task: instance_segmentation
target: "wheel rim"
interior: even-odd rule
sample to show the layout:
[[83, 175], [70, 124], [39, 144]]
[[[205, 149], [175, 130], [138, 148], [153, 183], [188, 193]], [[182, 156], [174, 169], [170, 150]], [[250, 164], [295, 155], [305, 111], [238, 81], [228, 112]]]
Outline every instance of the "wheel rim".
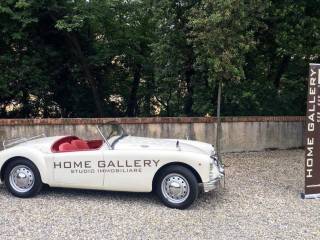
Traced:
[[185, 177], [179, 174], [175, 173], [172, 173], [168, 175], [162, 180], [161, 187], [162, 193], [164, 196], [169, 202], [178, 204], [184, 202], [188, 197], [190, 193], [190, 189], [189, 184]]
[[16, 191], [20, 193], [22, 193], [27, 192], [31, 190], [34, 184], [34, 174], [32, 170], [28, 167], [24, 165], [18, 165], [11, 170], [9, 177], [9, 181], [12, 188]]

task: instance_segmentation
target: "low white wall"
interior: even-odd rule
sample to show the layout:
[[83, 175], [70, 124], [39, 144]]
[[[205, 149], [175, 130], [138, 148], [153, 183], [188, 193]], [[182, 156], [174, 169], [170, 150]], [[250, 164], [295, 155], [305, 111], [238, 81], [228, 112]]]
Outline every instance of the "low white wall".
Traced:
[[[222, 124], [222, 137], [221, 146], [223, 152], [260, 151], [267, 149], [280, 149], [299, 148], [304, 146], [304, 117], [239, 117], [237, 118], [224, 118]], [[138, 136], [162, 138], [187, 138], [215, 144], [216, 122], [214, 118], [148, 118], [120, 119], [115, 119], [123, 123], [122, 124], [129, 134]], [[0, 119], [0, 140], [22, 137], [29, 137], [44, 133], [48, 136], [61, 135], [77, 135], [83, 138], [97, 138], [98, 134], [95, 128], [95, 124], [100, 123], [104, 123], [114, 119], [66, 119], [20, 120]]]

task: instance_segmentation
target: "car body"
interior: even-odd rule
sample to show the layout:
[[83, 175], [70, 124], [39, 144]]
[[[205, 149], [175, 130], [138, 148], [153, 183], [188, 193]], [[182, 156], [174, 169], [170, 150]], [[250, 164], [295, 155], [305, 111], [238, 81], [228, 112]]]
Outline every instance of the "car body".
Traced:
[[[75, 136], [38, 137], [29, 139], [19, 139], [4, 145], [6, 149], [0, 152], [0, 167], [1, 181], [5, 183], [10, 192], [19, 197], [27, 197], [35, 195], [43, 184], [56, 187], [105, 190], [116, 191], [141, 192], [150, 192], [158, 186], [159, 194], [163, 191], [168, 196], [162, 196], [164, 202], [168, 207], [187, 208], [194, 200], [189, 203], [175, 201], [176, 196], [184, 197], [183, 189], [188, 189], [188, 195], [192, 192], [202, 188], [206, 192], [215, 189], [224, 175], [224, 169], [216, 155], [213, 146], [203, 142], [180, 139], [161, 139], [138, 137], [127, 135], [119, 124], [111, 123], [103, 126], [97, 126], [97, 130], [100, 134], [101, 139], [93, 140], [83, 140]], [[163, 175], [162, 184], [157, 183], [162, 172], [171, 168], [170, 177], [165, 180]], [[195, 178], [197, 183], [196, 189], [192, 190], [192, 182]], [[31, 191], [34, 185], [39, 185], [36, 190]], [[166, 202], [171, 197], [173, 201]]]

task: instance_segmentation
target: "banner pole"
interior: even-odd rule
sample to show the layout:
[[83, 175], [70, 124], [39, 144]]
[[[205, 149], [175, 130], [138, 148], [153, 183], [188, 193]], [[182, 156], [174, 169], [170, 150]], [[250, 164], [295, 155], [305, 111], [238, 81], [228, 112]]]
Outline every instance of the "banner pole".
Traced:
[[222, 83], [223, 82], [219, 81], [218, 90], [217, 108], [217, 117], [216, 134], [216, 149], [218, 157], [221, 161], [220, 141], [221, 137], [221, 118], [220, 114], [221, 104], [221, 93]]

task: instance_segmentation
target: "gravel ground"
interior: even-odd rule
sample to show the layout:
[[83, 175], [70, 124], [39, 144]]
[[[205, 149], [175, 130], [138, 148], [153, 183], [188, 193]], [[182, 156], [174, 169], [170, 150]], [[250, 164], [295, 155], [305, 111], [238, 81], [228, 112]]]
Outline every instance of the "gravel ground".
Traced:
[[163, 206], [153, 194], [121, 193], [97, 191], [90, 191], [50, 188], [43, 190], [39, 196], [31, 199], [21, 199], [10, 196], [4, 187], [0, 186], [0, 239], [169, 239], [173, 238], [180, 239], [320, 239], [320, 200], [302, 200], [299, 195], [303, 188], [304, 183], [303, 170], [303, 150], [289, 150], [287, 151], [269, 151], [265, 152], [224, 154], [224, 161], [227, 166], [226, 171], [226, 188], [217, 192], [200, 195], [198, 200], [187, 210], [180, 210], [170, 209]]

